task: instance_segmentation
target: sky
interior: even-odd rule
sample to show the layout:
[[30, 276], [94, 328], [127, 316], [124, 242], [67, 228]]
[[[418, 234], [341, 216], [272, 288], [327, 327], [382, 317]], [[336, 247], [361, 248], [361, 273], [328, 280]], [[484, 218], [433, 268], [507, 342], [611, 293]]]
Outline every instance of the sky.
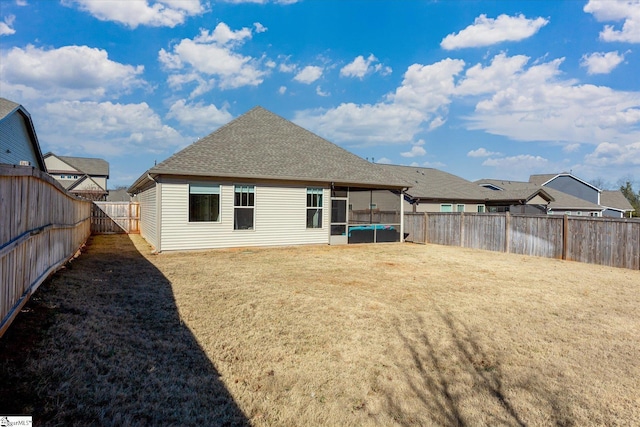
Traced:
[[22, 104], [31, 114], [43, 153], [106, 159], [110, 165], [109, 187], [128, 186], [150, 167], [258, 105], [289, 120], [370, 161], [437, 168], [471, 180], [490, 178], [528, 181], [530, 174], [570, 172], [583, 179], [614, 185], [623, 178], [640, 183], [640, 0], [579, 0], [483, 1], [461, 0], [225, 0], [0, 0], [0, 96]]

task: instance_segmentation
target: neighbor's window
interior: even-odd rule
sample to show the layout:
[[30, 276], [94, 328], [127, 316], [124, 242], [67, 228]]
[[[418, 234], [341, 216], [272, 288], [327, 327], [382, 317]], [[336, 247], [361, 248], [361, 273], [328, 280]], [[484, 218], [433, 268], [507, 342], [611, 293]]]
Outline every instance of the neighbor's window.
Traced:
[[189, 187], [189, 222], [215, 222], [219, 221], [220, 209], [220, 186], [209, 184], [191, 184]]
[[251, 185], [252, 186], [235, 186], [234, 199], [234, 230], [248, 230], [254, 228], [254, 217], [255, 195], [255, 187]]
[[322, 228], [323, 188], [307, 188], [307, 228]]
[[441, 204], [440, 207], [440, 212], [453, 212], [453, 208], [451, 204]]
[[480, 213], [484, 213], [485, 211], [485, 205], [477, 205], [477, 212]]
[[465, 205], [463, 204], [458, 204], [457, 207], [457, 212], [464, 212], [465, 210]]

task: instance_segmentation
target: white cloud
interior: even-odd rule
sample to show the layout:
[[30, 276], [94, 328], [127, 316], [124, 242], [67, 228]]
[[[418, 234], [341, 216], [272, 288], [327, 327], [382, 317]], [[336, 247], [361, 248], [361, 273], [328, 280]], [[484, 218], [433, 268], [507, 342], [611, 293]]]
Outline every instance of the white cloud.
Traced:
[[285, 86], [280, 86], [278, 90], [278, 93], [282, 95], [287, 92], [287, 87]]
[[262, 33], [267, 31], [269, 29], [266, 27], [258, 22], [253, 23], [256, 33]]
[[612, 25], [605, 25], [599, 36], [601, 40], [608, 42], [617, 42], [640, 43], [640, 1], [636, 0], [591, 0], [583, 7], [585, 12], [593, 14], [599, 22], [624, 21], [621, 30], [616, 30]]
[[332, 141], [350, 143], [356, 145], [381, 145], [410, 142], [420, 129], [420, 125], [424, 120], [424, 115], [419, 111], [399, 105], [380, 103], [372, 105], [366, 104], [343, 103], [337, 107], [330, 109], [307, 110], [296, 112], [293, 121], [301, 126], [327, 138]]
[[[513, 74], [505, 73], [497, 74], [495, 78], [503, 81], [501, 83], [489, 78], [485, 83], [486, 87], [500, 88], [478, 102], [474, 112], [468, 117], [469, 121], [468, 129], [480, 130], [522, 141], [545, 141], [566, 143], [581, 143], [596, 144], [602, 141], [631, 143], [640, 139], [640, 92], [629, 92], [617, 91], [607, 87], [590, 85], [580, 85], [574, 80], [560, 80], [562, 74], [559, 68], [564, 58], [560, 58], [544, 63], [539, 63], [528, 68], [520, 67], [512, 67]], [[464, 81], [459, 85], [460, 93], [463, 86]]]
[[404, 157], [410, 158], [423, 156], [427, 154], [427, 151], [420, 145], [413, 145], [410, 151], [400, 153], [401, 156]]
[[595, 52], [589, 55], [583, 55], [581, 61], [581, 66], [586, 67], [588, 74], [608, 74], [624, 60], [624, 54], [619, 54], [616, 50], [611, 52]]
[[510, 79], [515, 75], [522, 72], [529, 59], [527, 56], [519, 55], [508, 57], [505, 53], [501, 53], [493, 57], [489, 66], [484, 67], [479, 63], [467, 69], [463, 78], [457, 85], [455, 92], [458, 95], [477, 95], [486, 93], [495, 92], [509, 85]]
[[392, 164], [393, 162], [389, 159], [385, 157], [383, 157], [374, 162], [376, 163], [379, 164]]
[[593, 152], [585, 156], [585, 163], [601, 167], [615, 166], [618, 167], [635, 166], [636, 167], [640, 166], [640, 141], [634, 143], [625, 145], [606, 142], [598, 144]]
[[300, 111], [296, 113], [294, 121], [304, 127], [322, 135], [332, 141], [361, 145], [382, 145], [412, 142], [416, 134], [424, 130], [422, 125], [428, 125], [428, 129], [434, 129], [445, 122], [444, 115], [455, 89], [454, 77], [464, 68], [464, 61], [448, 59], [430, 65], [412, 64], [405, 74], [401, 85], [392, 93], [385, 96], [385, 100], [374, 104], [364, 104], [344, 103], [335, 108]]
[[186, 18], [201, 14], [206, 11], [200, 0], [157, 0], [150, 3], [148, 0], [128, 1], [80, 0], [63, 0], [62, 3], [68, 6], [76, 5], [82, 10], [103, 21], [114, 21], [134, 29], [141, 25], [155, 27], [174, 27], [185, 22]]
[[16, 0], [16, 5], [19, 6], [27, 6], [28, 4], [26, 0]]
[[15, 29], [13, 28], [13, 24], [15, 20], [15, 15], [8, 15], [4, 18], [4, 22], [0, 22], [0, 36], [5, 36], [15, 34]]
[[483, 166], [487, 166], [505, 168], [512, 168], [514, 167], [528, 169], [545, 165], [548, 163], [548, 159], [539, 156], [527, 155], [521, 155], [498, 158], [489, 158], [482, 163]]
[[105, 50], [83, 46], [67, 46], [49, 50], [28, 45], [24, 49], [16, 47], [0, 53], [0, 75], [2, 79], [3, 92], [15, 99], [65, 99], [69, 100], [80, 99], [100, 99], [108, 93], [112, 96], [130, 91], [132, 89], [147, 84], [139, 77], [143, 72], [145, 67], [122, 64], [110, 60]]
[[446, 50], [451, 50], [470, 47], [474, 47], [487, 46], [506, 41], [518, 41], [531, 37], [550, 21], [541, 17], [534, 19], [528, 19], [522, 14], [513, 17], [503, 14], [494, 19], [490, 18], [483, 14], [475, 19], [474, 24], [470, 25], [456, 34], [454, 33], [447, 35], [441, 42], [441, 47]]
[[238, 53], [237, 49], [248, 39], [252, 38], [252, 31], [249, 27], [234, 31], [224, 23], [219, 23], [212, 32], [204, 29], [193, 39], [183, 39], [168, 52], [163, 49], [159, 50], [158, 59], [165, 69], [174, 73], [168, 79], [169, 84], [174, 88], [179, 89], [186, 83], [197, 82], [197, 88], [190, 95], [194, 97], [206, 92], [217, 85], [220, 89], [231, 89], [246, 86], [256, 86], [262, 83], [264, 76], [269, 72], [263, 66], [264, 58], [258, 59]]
[[581, 144], [579, 143], [570, 143], [572, 144], [567, 144], [563, 147], [563, 151], [566, 153], [570, 153], [575, 152], [581, 147]]
[[295, 75], [294, 80], [306, 84], [310, 84], [316, 81], [322, 76], [323, 72], [323, 68], [319, 66], [306, 66], [299, 72]]
[[392, 71], [390, 67], [381, 65], [373, 54], [370, 54], [366, 60], [362, 55], [356, 57], [352, 62], [344, 66], [340, 71], [340, 75], [344, 77], [355, 77], [361, 79], [363, 79], [365, 75], [377, 72], [383, 75], [389, 75]]
[[478, 148], [479, 149], [469, 151], [467, 154], [468, 157], [485, 157], [496, 156], [500, 156], [503, 154], [499, 152], [493, 152], [489, 151], [482, 147]]
[[331, 95], [329, 94], [331, 93], [323, 91], [319, 85], [316, 88], [316, 94], [322, 97], [326, 97]]
[[38, 127], [39, 139], [47, 144], [48, 148], [54, 151], [71, 152], [90, 155], [128, 155], [135, 151], [158, 152], [169, 147], [177, 147], [186, 141], [174, 128], [163, 124], [161, 118], [145, 103], [127, 104], [104, 102], [61, 101], [46, 104], [32, 112], [39, 116]]
[[193, 131], [189, 134], [208, 134], [220, 126], [229, 122], [233, 117], [227, 110], [228, 106], [224, 106], [219, 108], [212, 104], [206, 106], [201, 102], [194, 104], [187, 104], [186, 100], [182, 99], [175, 102], [170, 108], [167, 118], [171, 118], [175, 119], [184, 127], [186, 127]]

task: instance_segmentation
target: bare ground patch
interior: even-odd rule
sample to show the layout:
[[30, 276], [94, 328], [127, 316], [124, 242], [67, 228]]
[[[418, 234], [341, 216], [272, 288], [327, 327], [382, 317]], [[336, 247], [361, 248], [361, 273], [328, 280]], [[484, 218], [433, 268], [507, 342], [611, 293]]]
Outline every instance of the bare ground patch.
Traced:
[[[0, 379], [26, 384], [23, 408], [54, 424], [70, 420], [125, 420], [132, 424], [153, 422], [196, 424], [207, 415], [216, 415], [217, 424], [249, 422], [258, 425], [631, 425], [640, 419], [640, 337], [640, 272], [585, 264], [439, 246], [399, 244], [334, 247], [323, 246], [269, 249], [244, 249], [150, 255], [149, 247], [137, 236], [99, 236], [72, 269], [60, 273], [39, 293], [37, 302], [50, 308], [51, 323], [29, 346], [24, 369], [9, 359]], [[31, 330], [17, 323], [0, 342], [2, 354]]]

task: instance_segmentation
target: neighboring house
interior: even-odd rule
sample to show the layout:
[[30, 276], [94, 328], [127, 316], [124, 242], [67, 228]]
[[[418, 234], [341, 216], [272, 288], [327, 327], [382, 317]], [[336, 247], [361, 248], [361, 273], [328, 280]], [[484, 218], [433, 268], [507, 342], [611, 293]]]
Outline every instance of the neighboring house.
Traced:
[[46, 164], [49, 174], [55, 179], [69, 192], [75, 195], [92, 200], [105, 200], [108, 194], [107, 187], [107, 181], [109, 177], [109, 164], [105, 160], [97, 158], [74, 157], [66, 156], [58, 156], [49, 152], [44, 155], [44, 160]]
[[[519, 193], [526, 194], [535, 191], [541, 191], [538, 195], [542, 198], [545, 195], [551, 198], [543, 211], [542, 207], [537, 213], [578, 215], [579, 216], [599, 216], [603, 208], [597, 204], [579, 198], [550, 187], [540, 187], [539, 185], [529, 182], [488, 179], [476, 180], [476, 184], [489, 189], [496, 190], [496, 192]], [[509, 212], [516, 213], [521, 213], [515, 206]], [[532, 213], [530, 211], [525, 213]]]
[[0, 163], [16, 165], [31, 166], [45, 172], [47, 171], [43, 158], [33, 123], [30, 115], [24, 107], [19, 104], [4, 98], [0, 98]]
[[[381, 168], [294, 124], [260, 107], [256, 107], [145, 172], [128, 190], [140, 204], [140, 228], [142, 236], [159, 251], [252, 246], [400, 241], [402, 237], [403, 208], [401, 194], [407, 183], [388, 174]], [[383, 221], [370, 215], [368, 220], [355, 214], [383, 201], [388, 212]]]
[[567, 172], [556, 174], [549, 174], [531, 175], [529, 179], [530, 183], [547, 188], [552, 188], [561, 192], [592, 203], [596, 205], [601, 205], [600, 196], [601, 190], [589, 183]]
[[407, 166], [389, 165], [381, 165], [384, 169], [409, 183], [411, 187], [405, 191], [405, 210], [415, 212], [501, 212], [508, 211], [546, 213], [546, 206], [552, 198], [544, 191], [539, 188], [521, 189], [517, 191], [506, 191], [498, 193], [489, 189], [480, 187], [476, 184], [457, 176], [437, 169]]
[[617, 190], [612, 191], [606, 190], [601, 191], [601, 205], [604, 209], [602, 212], [602, 216], [618, 218], [631, 217], [631, 214], [635, 211], [633, 207], [621, 191]]

